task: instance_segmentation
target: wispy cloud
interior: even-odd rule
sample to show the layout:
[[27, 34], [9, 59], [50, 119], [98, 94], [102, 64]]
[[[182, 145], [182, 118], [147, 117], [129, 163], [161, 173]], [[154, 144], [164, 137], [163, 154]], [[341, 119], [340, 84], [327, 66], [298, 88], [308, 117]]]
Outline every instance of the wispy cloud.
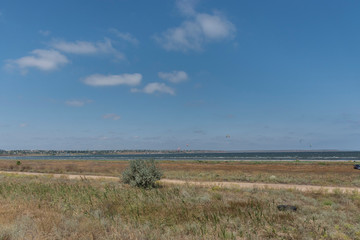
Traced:
[[155, 40], [166, 50], [181, 51], [186, 51], [193, 50], [197, 51], [202, 50], [204, 44], [210, 42], [218, 41], [231, 38], [233, 37], [236, 31], [234, 24], [229, 21], [224, 15], [219, 12], [215, 12], [211, 14], [205, 13], [199, 13], [195, 11], [194, 6], [195, 1], [184, 0], [180, 1], [177, 1], [177, 6], [180, 12], [184, 14], [187, 18], [179, 27], [171, 28], [159, 35], [155, 36]]
[[176, 5], [179, 11], [185, 15], [189, 16], [194, 15], [196, 14], [195, 7], [199, 0], [177, 0], [176, 3]]
[[186, 72], [182, 71], [174, 71], [170, 72], [159, 72], [158, 75], [160, 78], [171, 82], [173, 83], [177, 83], [182, 82], [188, 80], [188, 76]]
[[29, 124], [25, 123], [22, 123], [18, 125], [20, 126], [18, 127], [23, 128], [25, 127]]
[[119, 115], [112, 113], [104, 115], [103, 116], [104, 119], [119, 120], [121, 117]]
[[142, 79], [142, 75], [138, 73], [133, 73], [135, 74], [130, 74], [110, 75], [105, 75], [97, 74], [91, 75], [87, 77], [83, 80], [84, 83], [88, 85], [97, 87], [98, 86], [114, 86], [121, 85], [136, 86], [140, 84]]
[[51, 46], [59, 50], [67, 53], [80, 54], [93, 54], [98, 52], [99, 50], [93, 43], [89, 42], [81, 41], [72, 42], [58, 41], [59, 40], [52, 42]]
[[169, 94], [171, 95], [175, 95], [175, 90], [172, 88], [163, 83], [154, 82], [148, 84], [142, 89], [135, 88], [131, 89], [131, 92], [143, 92], [148, 94], [163, 93]]
[[138, 45], [139, 44], [139, 40], [136, 38], [131, 34], [127, 32], [121, 32], [116, 29], [112, 28], [109, 31], [114, 34], [119, 38], [130, 43], [134, 45]]
[[96, 43], [85, 41], [81, 41], [69, 42], [61, 40], [53, 40], [50, 44], [50, 46], [58, 50], [66, 53], [75, 54], [82, 54], [86, 55], [93, 54], [112, 54], [116, 56], [117, 58], [121, 59], [125, 58], [123, 54], [114, 48], [110, 39], [105, 38], [105, 40], [101, 42], [96, 42]]
[[93, 102], [92, 100], [69, 100], [64, 103], [67, 105], [73, 107], [81, 107], [85, 105], [86, 104]]
[[50, 31], [46, 30], [39, 30], [39, 34], [43, 35], [44, 36], [48, 36], [52, 33]]
[[36, 49], [31, 52], [32, 55], [19, 58], [20, 59], [12, 60], [7, 60], [6, 68], [12, 68], [16, 67], [20, 68], [23, 72], [24, 73], [26, 73], [27, 69], [30, 68], [36, 68], [40, 70], [47, 71], [55, 70], [56, 69], [60, 66], [67, 64], [69, 62], [66, 56], [55, 50]]

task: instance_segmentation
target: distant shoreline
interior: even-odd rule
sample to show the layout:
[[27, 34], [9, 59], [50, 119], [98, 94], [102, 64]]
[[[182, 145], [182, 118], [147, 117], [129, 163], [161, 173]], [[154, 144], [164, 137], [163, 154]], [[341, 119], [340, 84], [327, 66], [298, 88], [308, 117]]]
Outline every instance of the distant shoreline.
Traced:
[[360, 153], [360, 151], [356, 150], [327, 150], [329, 149], [321, 150], [235, 150], [231, 151], [221, 150], [188, 150], [183, 150], [0, 150], [0, 157], [24, 156], [33, 157], [45, 157], [52, 156], [56, 157], [65, 156], [65, 157], [72, 156], [94, 156], [101, 155], [105, 156], [124, 155], [153, 155], [160, 154], [158, 155], [175, 154], [248, 154], [253, 154], [260, 153], [258, 154], [269, 153], [331, 153]]

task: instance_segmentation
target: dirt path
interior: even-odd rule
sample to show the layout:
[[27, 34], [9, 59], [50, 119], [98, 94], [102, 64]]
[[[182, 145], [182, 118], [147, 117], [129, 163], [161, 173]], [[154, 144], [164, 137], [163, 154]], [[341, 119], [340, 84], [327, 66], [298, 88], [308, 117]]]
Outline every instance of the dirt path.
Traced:
[[237, 182], [208, 182], [192, 181], [188, 181], [168, 179], [164, 179], [160, 182], [170, 184], [187, 184], [201, 186], [211, 187], [216, 186], [226, 188], [247, 188], [270, 189], [293, 189], [301, 191], [322, 191], [333, 192], [337, 191], [346, 192], [351, 192], [355, 191], [360, 192], [360, 188], [346, 187], [338, 187], [320, 186], [306, 185], [284, 184], [279, 184], [259, 183]]
[[7, 171], [0, 171], [0, 174], [16, 174], [20, 175], [39, 176], [48, 176], [56, 178], [76, 179], [104, 179], [108, 180], [119, 181], [119, 177], [104, 176], [92, 175], [84, 175], [66, 174], [61, 174], [43, 173], [25, 172]]
[[[337, 191], [346, 192], [354, 192], [352, 191], [360, 192], [360, 188], [348, 187], [340, 187], [320, 186], [306, 185], [284, 184], [255, 183], [241, 182], [219, 182], [213, 181], [209, 182], [203, 181], [190, 181], [170, 179], [163, 179], [159, 182], [166, 184], [171, 184], [182, 185], [186, 184], [207, 187], [213, 187], [215, 186], [225, 188], [247, 188], [270, 189], [292, 189], [302, 191], [322, 191], [333, 192]], [[119, 181], [119, 177], [104, 176], [86, 175], [64, 174], [37, 173], [25, 172], [0, 171], [0, 174], [14, 174], [36, 176], [48, 176], [57, 178], [78, 179], [101, 179], [115, 181]]]

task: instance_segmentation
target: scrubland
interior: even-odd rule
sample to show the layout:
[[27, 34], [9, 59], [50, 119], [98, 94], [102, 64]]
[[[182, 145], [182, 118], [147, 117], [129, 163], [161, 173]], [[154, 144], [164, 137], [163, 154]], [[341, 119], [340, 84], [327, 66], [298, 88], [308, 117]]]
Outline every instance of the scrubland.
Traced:
[[[299, 192], [294, 190], [248, 189], [223, 189], [216, 187], [210, 188], [190, 186], [178, 186], [164, 185], [154, 189], [146, 190], [130, 187], [119, 182], [110, 181], [57, 179], [43, 176], [31, 177], [30, 176], [11, 175], [0, 175], [0, 239], [360, 239], [360, 193]], [[275, 207], [279, 204], [290, 204], [298, 206], [297, 212], [280, 211]]]

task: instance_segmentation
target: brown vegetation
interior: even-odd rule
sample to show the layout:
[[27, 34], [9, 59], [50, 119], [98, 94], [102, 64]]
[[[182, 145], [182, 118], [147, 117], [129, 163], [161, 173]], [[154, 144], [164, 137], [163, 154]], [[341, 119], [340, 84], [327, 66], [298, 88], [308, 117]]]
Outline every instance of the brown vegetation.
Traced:
[[[212, 181], [225, 181], [258, 182], [294, 184], [304, 184], [328, 186], [337, 186], [360, 187], [360, 171], [353, 169], [351, 162], [223, 162], [201, 161], [160, 161], [159, 166], [164, 172], [166, 178], [189, 180]], [[21, 161], [21, 165], [17, 165], [15, 160], [0, 160], [0, 170], [40, 172], [53, 173], [75, 173], [99, 175], [119, 176], [128, 165], [128, 161], [100, 161], [80, 160], [76, 161], [54, 160], [25, 160]]]

